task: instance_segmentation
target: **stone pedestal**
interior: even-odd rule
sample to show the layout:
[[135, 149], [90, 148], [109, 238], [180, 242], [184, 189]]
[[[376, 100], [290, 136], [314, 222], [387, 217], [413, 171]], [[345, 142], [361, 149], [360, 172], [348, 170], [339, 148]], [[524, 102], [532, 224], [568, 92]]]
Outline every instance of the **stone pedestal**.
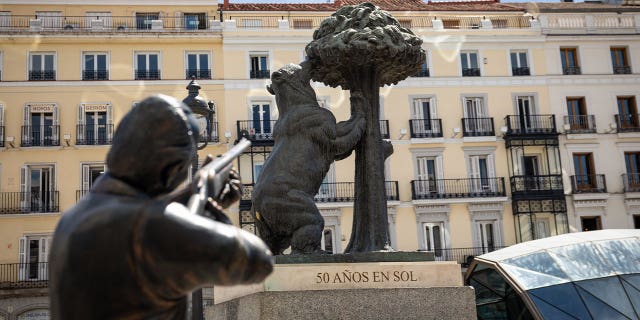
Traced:
[[[214, 288], [214, 305], [206, 309], [207, 319], [476, 319], [474, 289], [462, 285], [460, 266], [454, 262], [417, 261], [434, 259], [431, 254], [419, 253], [395, 253], [373, 253], [367, 260], [378, 261], [380, 254], [387, 254], [393, 262], [354, 262], [349, 260], [361, 261], [363, 257], [356, 257], [348, 255], [277, 257], [274, 272], [260, 285], [225, 287], [219, 286]], [[331, 263], [320, 263], [316, 260], [327, 260]], [[302, 259], [308, 263], [298, 263]]]

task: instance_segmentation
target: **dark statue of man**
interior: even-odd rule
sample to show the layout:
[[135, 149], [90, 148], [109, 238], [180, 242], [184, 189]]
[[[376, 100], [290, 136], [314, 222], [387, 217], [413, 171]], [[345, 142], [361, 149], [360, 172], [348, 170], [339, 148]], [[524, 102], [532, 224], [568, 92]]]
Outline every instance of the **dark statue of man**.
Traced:
[[300, 65], [290, 64], [273, 73], [268, 91], [276, 97], [279, 118], [274, 127], [274, 147], [262, 170], [254, 188], [252, 197], [253, 205], [252, 209], [260, 237], [264, 240], [274, 254], [280, 254], [291, 245], [291, 254], [306, 254], [321, 251], [321, 238], [324, 221], [314, 201], [314, 197], [334, 160], [339, 160], [349, 156], [362, 135], [365, 126], [362, 95], [351, 94], [352, 115], [349, 120], [338, 123], [330, 111], [319, 106], [315, 93], [310, 84], [308, 65], [304, 62]]
[[[205, 207], [209, 214], [190, 211], [185, 205], [194, 190], [194, 186], [183, 184], [196, 152], [197, 123], [187, 106], [168, 96], [154, 96], [144, 100], [123, 118], [114, 136], [113, 144], [107, 156], [107, 172], [96, 181], [90, 193], [75, 206], [64, 213], [56, 229], [50, 255], [50, 274], [51, 308], [53, 319], [185, 319], [187, 307], [187, 295], [193, 290], [208, 284], [227, 285], [261, 282], [272, 270], [272, 256], [265, 244], [257, 237], [236, 227], [214, 220], [226, 220], [220, 209], [237, 200], [239, 183], [233, 173], [205, 173], [208, 185], [223, 185], [222, 190], [211, 190], [209, 204]], [[222, 184], [217, 179], [225, 179]]]

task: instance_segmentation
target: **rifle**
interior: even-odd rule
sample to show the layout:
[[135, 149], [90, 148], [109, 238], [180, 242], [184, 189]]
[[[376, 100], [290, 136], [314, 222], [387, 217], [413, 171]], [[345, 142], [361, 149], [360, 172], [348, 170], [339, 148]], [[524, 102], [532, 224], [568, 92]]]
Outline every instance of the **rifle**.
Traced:
[[[192, 195], [188, 201], [187, 206], [190, 212], [202, 215], [209, 196], [208, 191], [209, 185], [207, 181], [210, 176], [218, 175], [226, 171], [228, 173], [229, 167], [234, 159], [240, 156], [245, 150], [251, 146], [251, 142], [243, 137], [236, 145], [221, 156], [216, 158], [200, 169], [196, 175], [197, 182], [196, 183], [197, 192]], [[224, 177], [217, 177], [213, 179], [213, 191], [217, 193], [222, 191], [227, 179]]]

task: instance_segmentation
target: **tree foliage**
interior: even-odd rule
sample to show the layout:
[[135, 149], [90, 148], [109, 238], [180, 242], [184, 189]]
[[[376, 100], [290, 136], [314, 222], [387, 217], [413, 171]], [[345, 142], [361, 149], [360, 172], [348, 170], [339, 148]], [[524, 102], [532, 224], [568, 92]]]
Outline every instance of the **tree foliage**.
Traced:
[[311, 76], [313, 80], [321, 82], [333, 87], [340, 86], [344, 89], [348, 89], [357, 84], [349, 83], [349, 74], [354, 68], [365, 67], [373, 68], [380, 80], [379, 86], [394, 84], [415, 73], [425, 60], [425, 54], [421, 46], [422, 40], [411, 31], [403, 27], [392, 15], [370, 3], [364, 3], [354, 6], [344, 6], [322, 22], [319, 28], [314, 32], [313, 39], [306, 47], [306, 52], [311, 63]]

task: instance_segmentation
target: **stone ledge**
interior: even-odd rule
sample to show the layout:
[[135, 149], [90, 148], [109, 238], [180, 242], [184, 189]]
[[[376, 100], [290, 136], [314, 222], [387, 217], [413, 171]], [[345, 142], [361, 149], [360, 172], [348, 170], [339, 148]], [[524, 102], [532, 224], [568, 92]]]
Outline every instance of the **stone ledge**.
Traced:
[[306, 255], [281, 255], [275, 256], [275, 264], [293, 264], [316, 263], [351, 263], [374, 262], [407, 262], [430, 261], [434, 261], [434, 256], [433, 252], [404, 252], [400, 251], [396, 252], [387, 252], [382, 251], [378, 252], [374, 252], [347, 254], [328, 254], [324, 255], [320, 254]]

